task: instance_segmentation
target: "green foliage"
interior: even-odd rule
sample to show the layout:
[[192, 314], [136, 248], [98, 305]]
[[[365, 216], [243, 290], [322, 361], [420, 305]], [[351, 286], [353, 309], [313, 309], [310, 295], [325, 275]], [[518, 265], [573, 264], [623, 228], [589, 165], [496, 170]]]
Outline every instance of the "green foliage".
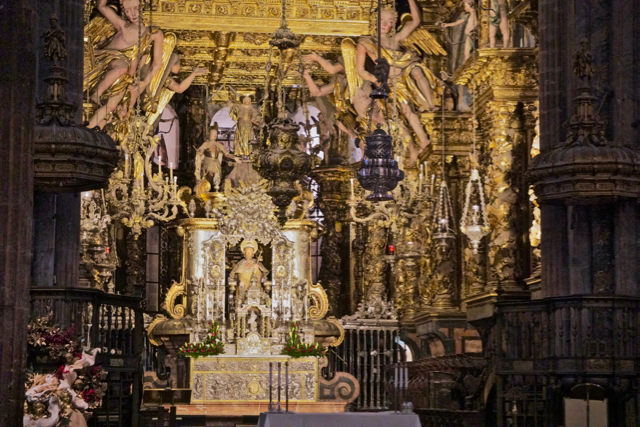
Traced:
[[299, 335], [299, 327], [295, 322], [294, 325], [289, 328], [289, 332], [285, 346], [281, 354], [290, 356], [291, 358], [312, 357], [320, 358], [325, 356], [328, 350], [317, 343], [311, 344], [303, 343]]
[[199, 357], [214, 356], [224, 354], [224, 343], [223, 343], [219, 325], [215, 322], [210, 322], [208, 331], [205, 340], [201, 342], [190, 343], [186, 343], [178, 350], [178, 354], [184, 357], [192, 357], [196, 359]]

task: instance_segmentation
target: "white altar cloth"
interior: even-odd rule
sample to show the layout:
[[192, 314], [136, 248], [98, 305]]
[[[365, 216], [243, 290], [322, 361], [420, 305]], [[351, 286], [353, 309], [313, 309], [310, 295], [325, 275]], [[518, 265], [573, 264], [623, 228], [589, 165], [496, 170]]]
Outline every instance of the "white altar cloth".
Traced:
[[258, 423], [258, 427], [421, 427], [419, 417], [415, 414], [396, 414], [392, 412], [370, 413], [352, 413], [308, 413], [290, 414], [262, 413]]

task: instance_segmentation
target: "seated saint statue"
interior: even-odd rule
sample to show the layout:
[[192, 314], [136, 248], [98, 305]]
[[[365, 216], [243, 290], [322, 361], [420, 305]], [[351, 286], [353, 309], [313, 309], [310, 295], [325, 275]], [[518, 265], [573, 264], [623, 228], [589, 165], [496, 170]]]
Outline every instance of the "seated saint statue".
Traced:
[[[222, 162], [223, 156], [233, 159], [237, 158], [230, 154], [221, 143], [217, 141], [218, 133], [218, 125], [216, 121], [210, 128], [209, 138], [198, 148], [196, 153], [195, 166], [195, 175], [198, 188], [196, 190], [198, 193], [209, 192], [213, 183], [215, 191], [219, 191], [221, 181], [222, 169]], [[208, 183], [208, 189], [206, 188]]]
[[263, 283], [269, 271], [262, 265], [262, 263], [254, 258], [255, 253], [258, 248], [258, 243], [254, 240], [245, 240], [241, 244], [241, 250], [245, 257], [243, 260], [239, 261], [230, 273], [230, 278], [237, 278], [238, 286], [238, 295], [243, 295], [249, 287], [253, 279], [258, 283]]
[[[90, 90], [90, 100], [100, 106], [90, 121], [89, 127], [102, 126], [107, 123], [111, 114], [120, 105], [120, 115], [124, 117], [133, 106], [138, 97], [147, 87], [153, 78], [163, 67], [163, 47], [164, 35], [160, 30], [147, 27], [140, 20], [140, 0], [122, 0], [121, 4], [124, 12], [124, 17], [119, 16], [111, 7], [107, 6], [107, 0], [98, 0], [97, 9], [115, 29], [115, 34], [107, 40], [106, 45], [97, 47], [94, 51], [94, 67], [86, 71], [84, 80], [85, 90]], [[141, 73], [142, 68], [150, 59], [150, 54], [152, 59], [151, 68], [147, 69], [145, 75], [140, 77], [140, 82], [136, 85], [136, 75]]]

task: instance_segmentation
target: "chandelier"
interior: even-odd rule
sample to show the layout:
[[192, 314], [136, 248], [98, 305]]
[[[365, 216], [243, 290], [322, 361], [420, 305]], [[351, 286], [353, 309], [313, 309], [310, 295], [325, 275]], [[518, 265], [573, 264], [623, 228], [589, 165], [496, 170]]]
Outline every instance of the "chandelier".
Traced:
[[[310, 173], [314, 163], [314, 158], [305, 151], [301, 150], [298, 145], [298, 132], [301, 126], [289, 118], [285, 106], [285, 97], [284, 82], [288, 70], [295, 56], [299, 55], [300, 40], [288, 27], [286, 16], [286, 1], [282, 0], [282, 17], [280, 25], [269, 41], [270, 46], [278, 49], [280, 56], [280, 63], [276, 75], [277, 115], [267, 124], [266, 129], [261, 129], [260, 134], [261, 144], [250, 156], [254, 168], [262, 177], [270, 181], [271, 185], [267, 192], [277, 209], [276, 215], [279, 223], [283, 227], [288, 219], [287, 211], [293, 199], [300, 194], [295, 183]], [[270, 89], [271, 58], [269, 59], [264, 89], [264, 97], [261, 112], [263, 122], [266, 116], [267, 95]], [[308, 118], [308, 110], [303, 97], [303, 110]], [[304, 93], [304, 86], [301, 86], [301, 92]]]
[[178, 197], [184, 190], [189, 191], [188, 187], [178, 190], [177, 179], [173, 174], [173, 165], [170, 163], [169, 176], [164, 178], [161, 166], [162, 160], [159, 159], [157, 173], [152, 172], [152, 160], [159, 138], [149, 135], [149, 125], [144, 117], [137, 113], [131, 116], [127, 125], [127, 133], [122, 142], [121, 147], [125, 158], [124, 167], [115, 171], [110, 178], [107, 199], [117, 212], [111, 217], [116, 220], [120, 220], [125, 226], [130, 228], [136, 240], [141, 233], [143, 229], [153, 226], [154, 220], [163, 221], [169, 221], [177, 217], [179, 205], [187, 213], [185, 203]]
[[[366, 197], [367, 201], [377, 202], [393, 200], [393, 196], [389, 192], [396, 188], [398, 182], [404, 180], [405, 173], [398, 168], [398, 164], [393, 155], [393, 138], [383, 130], [379, 123], [376, 129], [370, 134], [365, 137], [365, 149], [364, 156], [357, 174], [357, 178], [361, 186], [372, 193]], [[380, 85], [371, 92], [370, 96], [371, 100], [368, 121], [370, 130], [376, 100], [385, 101], [389, 98], [388, 81], [390, 69], [388, 61], [382, 57], [381, 51], [382, 47], [381, 26], [382, 1], [378, 0], [378, 23], [377, 27], [378, 37], [378, 52], [374, 74]], [[385, 114], [388, 129], [390, 129], [388, 119]]]
[[464, 205], [460, 225], [460, 230], [469, 238], [472, 248], [474, 254], [478, 252], [480, 240], [490, 232], [483, 190], [483, 183], [477, 168], [476, 145], [476, 99], [475, 94], [476, 88], [474, 79], [473, 102], [473, 117], [472, 121], [473, 135], [473, 145], [472, 166], [471, 175], [466, 187]]
[[453, 223], [453, 213], [449, 190], [446, 182], [445, 167], [445, 138], [444, 134], [445, 128], [444, 99], [442, 103], [441, 134], [442, 156], [442, 174], [440, 186], [433, 217], [432, 234], [433, 238], [440, 246], [445, 253], [455, 237], [455, 232], [451, 226]]
[[[179, 196], [184, 190], [189, 191], [186, 187], [178, 192], [177, 177], [173, 177], [173, 164], [169, 163], [169, 177], [163, 177], [161, 157], [159, 158], [157, 174], [152, 172], [152, 160], [159, 138], [150, 135], [150, 125], [140, 110], [140, 96], [136, 101], [135, 113], [130, 116], [127, 123], [127, 132], [121, 144], [121, 150], [124, 155], [124, 166], [120, 165], [110, 177], [107, 195], [107, 199], [116, 212], [111, 218], [121, 221], [126, 227], [130, 228], [136, 240], [144, 229], [153, 226], [154, 220], [163, 221], [169, 221], [176, 218], [178, 213], [178, 206], [182, 206], [184, 212], [188, 214], [186, 206]], [[138, 25], [138, 64], [141, 59], [141, 36], [142, 18]], [[140, 75], [139, 70], [136, 74], [136, 85], [140, 85]], [[138, 13], [142, 17], [142, 1]]]

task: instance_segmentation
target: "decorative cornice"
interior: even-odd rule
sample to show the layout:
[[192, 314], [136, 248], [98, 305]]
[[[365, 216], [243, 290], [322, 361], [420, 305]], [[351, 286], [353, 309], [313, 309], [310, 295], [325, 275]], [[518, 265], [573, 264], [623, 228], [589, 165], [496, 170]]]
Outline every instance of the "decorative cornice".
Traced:
[[[279, 0], [270, 0], [264, 1], [252, 0], [241, 2], [214, 0], [195, 1], [187, 0], [160, 0], [158, 10], [153, 12], [153, 23], [163, 28], [170, 28], [211, 31], [251, 32], [272, 33], [278, 29], [282, 14]], [[301, 0], [287, 6], [287, 19], [290, 29], [297, 34], [306, 34], [360, 36], [368, 32], [371, 1], [356, 0], [347, 2], [339, 0], [329, 0], [321, 2], [310, 0]]]
[[453, 79], [457, 85], [467, 85], [471, 90], [475, 84], [477, 91], [477, 100], [480, 107], [489, 100], [502, 100], [535, 101], [538, 97], [538, 76], [537, 49], [531, 48], [511, 48], [507, 49], [489, 48], [476, 50], [455, 73]]

